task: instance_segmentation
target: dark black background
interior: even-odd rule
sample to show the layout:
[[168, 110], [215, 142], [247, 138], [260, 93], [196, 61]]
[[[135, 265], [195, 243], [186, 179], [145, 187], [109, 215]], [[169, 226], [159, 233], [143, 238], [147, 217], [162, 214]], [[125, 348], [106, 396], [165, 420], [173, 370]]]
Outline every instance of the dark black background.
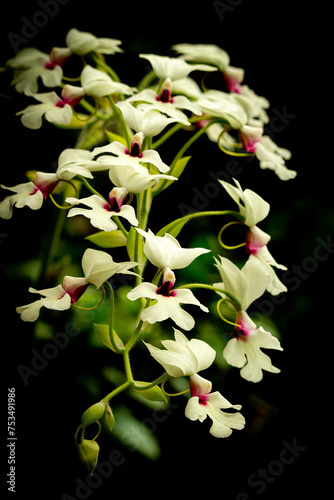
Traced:
[[[126, 459], [88, 498], [106, 498], [125, 493], [155, 498], [164, 494], [173, 496], [216, 495], [227, 500], [244, 499], [276, 499], [284, 496], [302, 498], [311, 490], [319, 491], [326, 479], [324, 452], [330, 431], [328, 402], [330, 393], [322, 397], [323, 381], [321, 366], [331, 361], [326, 345], [332, 327], [325, 322], [329, 316], [326, 298], [333, 250], [309, 272], [305, 270], [311, 263], [320, 238], [327, 242], [333, 227], [330, 162], [320, 152], [330, 146], [321, 113], [327, 110], [326, 62], [319, 59], [326, 44], [326, 29], [319, 30], [327, 16], [313, 5], [308, 10], [297, 2], [231, 1], [219, 2], [81, 2], [70, 0], [32, 36], [29, 44], [46, 52], [56, 45], [63, 46], [67, 31], [73, 27], [104, 37], [119, 38], [128, 55], [124, 64], [117, 55], [119, 73], [125, 82], [134, 86], [145, 69], [145, 62], [137, 60], [136, 53], [143, 52], [170, 55], [170, 45], [181, 42], [218, 44], [230, 54], [231, 65], [245, 67], [247, 84], [271, 101], [271, 112], [288, 113], [287, 123], [273, 136], [278, 144], [293, 151], [289, 167], [298, 171], [297, 179], [283, 183], [270, 171], [261, 171], [252, 163], [240, 177], [241, 184], [254, 189], [271, 202], [274, 218], [271, 227], [278, 233], [283, 232], [284, 240], [277, 239], [276, 256], [290, 268], [303, 267], [303, 278], [295, 271], [293, 284], [299, 283], [282, 304], [276, 306], [273, 316], [282, 331], [284, 350], [276, 359], [283, 372], [278, 376], [266, 375], [258, 394], [275, 408], [258, 436], [249, 429], [235, 433], [227, 440], [214, 440], [202, 425], [184, 420], [182, 404], [156, 431], [162, 445], [163, 455], [160, 461], [153, 463], [113, 442], [109, 443], [122, 451]], [[49, 214], [48, 208], [38, 213], [16, 211], [12, 220], [2, 222], [0, 250], [2, 266], [1, 328], [3, 381], [2, 401], [5, 415], [7, 387], [15, 387], [17, 436], [16, 498], [60, 499], [65, 492], [75, 497], [78, 476], [85, 482], [86, 475], [78, 466], [72, 438], [82, 410], [89, 405], [87, 393], [76, 384], [74, 374], [85, 369], [89, 372], [91, 359], [78, 339], [25, 388], [16, 366], [29, 362], [34, 341], [31, 325], [23, 324], [15, 313], [15, 306], [26, 303], [28, 282], [19, 285], [6, 274], [6, 264], [32, 255], [39, 250], [41, 231], [45, 233]], [[47, 171], [63, 149], [72, 145], [61, 131], [47, 126], [38, 131], [25, 130], [14, 113], [27, 105], [25, 98], [18, 97], [8, 88], [5, 76], [1, 84], [1, 143], [2, 149], [1, 182], [8, 186], [23, 182], [24, 172], [29, 168]], [[1, 65], [15, 54], [7, 33], [21, 35], [25, 19], [32, 20], [41, 7], [38, 2], [16, 3], [6, 6], [6, 15], [1, 18]], [[297, 444], [304, 448], [294, 462], [288, 465], [263, 492], [248, 483], [250, 476], [279, 458], [285, 442]], [[200, 188], [203, 171], [220, 171], [216, 157], [209, 159], [199, 145], [196, 150], [202, 166], [196, 178], [190, 176], [194, 186]], [[233, 372], [229, 381], [227, 398], [240, 401], [249, 387]], [[6, 449], [6, 420], [1, 431], [2, 449]], [[227, 5], [227, 10], [218, 14], [216, 6]], [[2, 477], [8, 472], [5, 453]], [[246, 403], [244, 415], [254, 418]], [[101, 457], [107, 459], [109, 449]]]

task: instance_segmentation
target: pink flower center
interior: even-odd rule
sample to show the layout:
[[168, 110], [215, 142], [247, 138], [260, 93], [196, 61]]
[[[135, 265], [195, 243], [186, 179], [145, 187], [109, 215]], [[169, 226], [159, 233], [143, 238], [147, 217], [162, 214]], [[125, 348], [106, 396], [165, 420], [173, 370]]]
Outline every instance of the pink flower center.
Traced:
[[201, 394], [198, 389], [199, 389], [197, 385], [191, 380], [190, 381], [190, 385], [191, 397], [198, 397], [199, 399], [199, 404], [206, 406], [208, 403], [210, 393], [209, 392], [207, 393]]
[[58, 65], [59, 65], [55, 60], [51, 59], [49, 60], [51, 61], [46, 62], [44, 66], [45, 69], [52, 70]]
[[143, 154], [141, 152], [140, 145], [136, 142], [134, 142], [131, 147], [131, 151], [130, 152], [127, 148], [125, 151], [125, 154], [127, 154], [133, 157], [137, 157], [142, 158]]
[[119, 213], [121, 209], [118, 204], [116, 198], [112, 198], [108, 200], [110, 200], [110, 204], [106, 203], [103, 206], [104, 209], [109, 212], [115, 212]]
[[66, 102], [60, 98], [58, 98], [58, 100], [55, 105], [56, 107], [63, 108], [66, 104]]
[[165, 281], [159, 288], [158, 286], [156, 293], [163, 296], [168, 297], [172, 296], [172, 297], [176, 295], [176, 292], [172, 290], [173, 284], [173, 283], [169, 281]]
[[158, 95], [155, 100], [166, 103], [173, 103], [174, 101], [172, 97], [171, 96], [171, 91], [168, 89], [163, 89], [159, 97]]

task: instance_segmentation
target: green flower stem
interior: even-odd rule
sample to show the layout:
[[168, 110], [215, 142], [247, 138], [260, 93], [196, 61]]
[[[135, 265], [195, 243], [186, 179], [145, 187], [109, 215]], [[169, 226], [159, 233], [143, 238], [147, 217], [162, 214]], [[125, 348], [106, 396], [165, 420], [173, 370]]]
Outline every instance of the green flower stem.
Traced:
[[120, 218], [115, 216], [114, 219], [114, 220], [118, 227], [125, 237], [129, 236], [128, 235], [128, 232], [124, 227], [122, 223], [119, 219]]
[[178, 160], [183, 157], [185, 153], [194, 142], [205, 133], [209, 127], [215, 123], [220, 123], [223, 121], [220, 119], [213, 119], [206, 125], [202, 128], [201, 128], [185, 143], [176, 155], [171, 164], [170, 170], [169, 174], [172, 175], [173, 169]]
[[240, 303], [233, 294], [223, 289], [209, 285], [198, 283], [194, 283], [190, 284], [186, 284], [176, 288], [175, 290], [181, 289], [185, 289], [199, 288], [211, 290], [216, 292], [222, 294], [226, 295], [234, 303], [238, 310], [241, 310], [241, 305]]
[[137, 87], [138, 92], [146, 88], [148, 88], [151, 83], [156, 77], [155, 72], [152, 70], [141, 80]]
[[[46, 242], [46, 248], [41, 270], [39, 278], [39, 286], [44, 287], [48, 282], [48, 272], [51, 267], [57, 253], [58, 248], [62, 230], [66, 220], [67, 214], [66, 210], [58, 210], [54, 215], [54, 219], [51, 227], [51, 231], [48, 235]], [[67, 189], [65, 189], [63, 193], [63, 202], [65, 202], [66, 193]]]
[[[97, 111], [98, 108], [93, 106], [84, 99], [82, 99], [79, 104], [81, 106], [92, 115], [89, 119], [95, 116], [103, 120], [107, 121], [112, 117], [110, 116], [106, 116], [102, 114]], [[87, 121], [89, 120], [84, 120]]]
[[128, 380], [115, 389], [101, 400], [102, 403], [108, 403], [110, 399], [111, 399], [118, 394], [124, 390], [132, 384], [132, 381]]
[[134, 383], [132, 386], [136, 391], [146, 390], [156, 386], [160, 384], [160, 383], [164, 383], [169, 377], [170, 376], [166, 373], [165, 373], [162, 375], [154, 381], [146, 385], [141, 385], [137, 386], [135, 382]]
[[136, 343], [141, 333], [141, 330], [144, 322], [140, 319], [136, 328], [136, 329], [128, 341], [125, 346], [124, 352], [129, 352], [133, 347]]
[[130, 151], [131, 147], [131, 141], [130, 132], [128, 127], [125, 121], [122, 113], [118, 107], [116, 105], [112, 97], [109, 94], [108, 99], [111, 105], [115, 117], [117, 117], [122, 126], [124, 133], [124, 138], [126, 139], [127, 147]]
[[110, 302], [109, 323], [109, 338], [112, 345], [115, 351], [116, 352], [120, 354], [124, 352], [123, 349], [120, 349], [117, 344], [113, 334], [114, 330], [114, 301], [115, 303], [114, 297], [114, 293], [112, 285], [107, 281], [103, 284], [105, 284], [109, 290], [110, 294]]
[[[137, 202], [136, 215], [139, 222], [138, 228], [146, 230], [149, 215], [152, 203], [152, 191], [150, 187], [144, 191], [137, 194]], [[144, 255], [140, 254], [139, 243], [142, 237], [136, 230], [135, 234], [134, 255], [134, 260], [141, 263], [143, 265], [137, 268], [137, 272], [142, 277], [145, 266], [146, 260]], [[137, 278], [137, 285], [140, 281], [140, 278]]]
[[129, 356], [129, 351], [124, 351], [124, 365], [127, 378], [127, 379], [132, 385], [134, 382], [134, 381], [131, 368]]
[[238, 212], [233, 211], [229, 210], [223, 211], [210, 211], [198, 212], [191, 214], [189, 214], [183, 217], [179, 218], [160, 229], [157, 234], [159, 236], [163, 236], [164, 233], [167, 232], [171, 233], [180, 226], [180, 227], [177, 233], [179, 233], [183, 227], [187, 222], [191, 220], [199, 217], [212, 216], [217, 216], [230, 215], [238, 219], [241, 223], [244, 221], [245, 217]]
[[184, 125], [180, 123], [178, 123], [172, 127], [156, 141], [152, 144], [152, 149], [156, 149], [159, 147], [168, 139], [178, 131], [185, 127], [184, 126]]
[[93, 52], [92, 57], [94, 61], [100, 68], [104, 69], [109, 76], [111, 76], [114, 81], [120, 82], [120, 79], [116, 72], [106, 63], [102, 55], [99, 57], [96, 53], [95, 55]]
[[[207, 125], [200, 129], [183, 145], [174, 158], [170, 166], [169, 175], [173, 175], [173, 171], [178, 161], [183, 157], [185, 153], [195, 141], [199, 138], [205, 133], [209, 127], [215, 123], [227, 123], [221, 119], [212, 119]], [[164, 190], [167, 181], [163, 180], [160, 186], [159, 190], [156, 194]], [[174, 133], [182, 127], [176, 128], [179, 124], [171, 128], [170, 132], [174, 129]], [[154, 146], [157, 147], [157, 143], [155, 143]], [[192, 121], [199, 121], [197, 119]], [[205, 119], [202, 116], [201, 119]]]
[[[159, 147], [167, 140], [173, 135], [180, 130], [183, 129], [187, 131], [187, 127], [183, 124], [181, 123], [177, 123], [161, 136], [157, 141], [153, 143], [152, 148], [152, 149], [156, 149]], [[199, 121], [206, 120], [211, 120], [209, 124], [208, 123], [206, 127], [211, 126], [212, 123], [220, 122], [221, 123], [226, 123], [224, 120], [220, 119], [213, 120], [211, 116], [209, 115], [204, 115], [202, 116], [195, 116], [188, 119], [189, 123], [193, 124]]]
[[94, 189], [86, 179], [86, 178], [79, 175], [77, 175], [76, 178], [80, 180], [90, 192], [94, 194], [99, 196], [100, 197], [104, 200], [107, 201], [98, 191]]

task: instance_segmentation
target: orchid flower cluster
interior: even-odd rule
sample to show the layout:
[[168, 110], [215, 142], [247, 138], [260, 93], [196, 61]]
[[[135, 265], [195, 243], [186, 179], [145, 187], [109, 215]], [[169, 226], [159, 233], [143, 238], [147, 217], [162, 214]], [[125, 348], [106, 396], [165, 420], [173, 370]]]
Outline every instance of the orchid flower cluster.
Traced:
[[[186, 310], [188, 305], [197, 307], [200, 315], [212, 315], [207, 305], [201, 303], [192, 290], [202, 289], [216, 297], [218, 318], [235, 327], [222, 353], [228, 364], [239, 369], [242, 379], [255, 383], [262, 381], [264, 371], [275, 373], [279, 372], [263, 349], [283, 350], [278, 338], [253, 322], [248, 311], [253, 302], [266, 292], [275, 295], [287, 291], [275, 271], [287, 268], [276, 262], [267, 248], [271, 237], [257, 225], [269, 215], [270, 205], [254, 191], [243, 188], [238, 180], [220, 182], [221, 190], [232, 199], [229, 210], [195, 212], [176, 219], [156, 231], [150, 226], [151, 207], [157, 196], [175, 183], [182, 183], [182, 172], [195, 160], [185, 154], [197, 139], [206, 134], [210, 146], [216, 144], [224, 154], [257, 157], [260, 169], [269, 169], [282, 180], [292, 179], [297, 175], [284, 164], [291, 156], [289, 151], [276, 145], [263, 131], [268, 120], [269, 102], [244, 84], [244, 70], [230, 65], [229, 55], [220, 46], [182, 43], [173, 46], [174, 56], [139, 54], [151, 68], [136, 88], [123, 83], [107, 59], [123, 52], [120, 40], [98, 37], [72, 28], [66, 35], [66, 47], [54, 47], [49, 54], [33, 48], [25, 48], [7, 62], [7, 68], [13, 71], [12, 85], [33, 102], [17, 114], [26, 128], [38, 129], [47, 122], [66, 130], [79, 130], [76, 146], [61, 151], [56, 172], [35, 172], [27, 181], [12, 187], [1, 185], [2, 189], [12, 191], [0, 204], [0, 217], [10, 219], [14, 210], [26, 206], [36, 211], [49, 199], [60, 212], [66, 209], [68, 218], [80, 217], [88, 220], [93, 232], [87, 239], [99, 248], [87, 248], [82, 255], [82, 276], [64, 276], [56, 287], [44, 289], [28, 288], [38, 299], [16, 309], [23, 321], [35, 322], [43, 308], [62, 311], [75, 307], [90, 286], [103, 291], [103, 300], [110, 300], [109, 324], [94, 324], [94, 330], [101, 343], [112, 351], [112, 356], [122, 356], [124, 365], [124, 380], [115, 389], [84, 412], [76, 436], [78, 452], [92, 473], [97, 463], [99, 448], [96, 438], [88, 439], [85, 434], [87, 426], [104, 423], [112, 433], [115, 420], [113, 409], [114, 399], [120, 392], [132, 389], [149, 400], [166, 402], [168, 397], [182, 394], [186, 399], [185, 416], [193, 421], [211, 418], [210, 434], [221, 439], [246, 426], [240, 404], [232, 404], [201, 374], [215, 362], [216, 352], [210, 344], [196, 337], [196, 318]], [[225, 251], [224, 255], [212, 256], [213, 271], [218, 275], [217, 282], [179, 283], [178, 272], [213, 250], [199, 247], [189, 248], [181, 246], [180, 235], [184, 225], [197, 217], [232, 217], [233, 221], [224, 226], [218, 238]], [[131, 337], [125, 340], [121, 331], [116, 331], [117, 301], [111, 279], [116, 274], [129, 275], [135, 284], [127, 293], [126, 300], [138, 303], [139, 310]], [[222, 241], [222, 233], [230, 224], [241, 224], [245, 229], [245, 247], [248, 257], [243, 265], [233, 263]], [[136, 380], [133, 359], [135, 348], [147, 349], [148, 358], [159, 364], [163, 374], [153, 381]], [[180, 130], [189, 132], [189, 138], [168, 165], [160, 155], [158, 148], [169, 140], [171, 151], [174, 137]], [[145, 334], [148, 329], [167, 321], [173, 329], [168, 338], [148, 342]], [[197, 82], [212, 72], [222, 72], [224, 89], [209, 89]], [[166, 393], [165, 383], [182, 377], [188, 381], [188, 389], [176, 394]], [[68, 78], [64, 73], [73, 59], [82, 66], [80, 76]], [[124, 262], [115, 262], [112, 253], [115, 248], [124, 248]], [[105, 175], [102, 194], [98, 190], [94, 178]], [[222, 304], [229, 310], [229, 320], [222, 314]]]

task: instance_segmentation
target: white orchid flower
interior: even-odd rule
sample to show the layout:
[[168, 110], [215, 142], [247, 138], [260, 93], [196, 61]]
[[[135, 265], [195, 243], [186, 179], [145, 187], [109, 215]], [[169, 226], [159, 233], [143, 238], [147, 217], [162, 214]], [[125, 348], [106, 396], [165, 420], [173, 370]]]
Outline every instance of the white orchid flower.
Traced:
[[190, 99], [194, 99], [195, 100], [202, 96], [203, 92], [197, 83], [190, 77], [185, 77], [178, 80], [173, 81], [173, 92], [177, 94], [182, 94], [186, 96]]
[[292, 179], [297, 175], [297, 171], [289, 170], [285, 165], [285, 160], [289, 160], [291, 157], [291, 152], [287, 149], [278, 147], [269, 136], [263, 136], [263, 124], [257, 120], [252, 120], [240, 129], [239, 135], [245, 151], [254, 153], [259, 161], [260, 168], [273, 170], [281, 180], [287, 180]]
[[55, 286], [57, 287], [41, 290], [37, 290], [31, 287], [29, 288], [29, 292], [39, 294], [44, 297], [32, 303], [22, 306], [16, 308], [16, 312], [20, 315], [22, 320], [31, 322], [36, 320], [39, 315], [41, 307], [46, 307], [47, 309], [51, 309], [60, 311], [65, 310], [70, 308], [71, 304], [71, 297], [64, 289], [61, 285]]
[[97, 97], [101, 97], [110, 95], [115, 94], [122, 94], [129, 95], [133, 94], [135, 89], [131, 88], [127, 85], [123, 83], [115, 81], [106, 73], [95, 68], [87, 64], [82, 71], [80, 79], [81, 81], [81, 85], [84, 90], [85, 94], [90, 95]]
[[142, 132], [145, 136], [150, 137], [157, 135], [168, 125], [177, 121], [175, 118], [168, 117], [160, 113], [159, 111], [151, 109], [138, 109], [133, 106], [127, 101], [119, 101], [116, 105], [120, 110], [127, 125], [136, 132]]
[[259, 118], [264, 123], [269, 123], [269, 117], [266, 111], [270, 106], [269, 102], [265, 97], [257, 95], [253, 89], [251, 89], [246, 85], [241, 84], [245, 75], [244, 69], [231, 66], [228, 66], [223, 73], [228, 89], [234, 96], [237, 102], [239, 102], [245, 110], [249, 119]]
[[171, 79], [167, 78], [164, 82], [161, 88], [160, 95], [152, 89], [146, 89], [127, 99], [127, 102], [137, 102], [141, 101], [148, 104], [144, 105], [140, 103], [137, 108], [146, 110], [153, 109], [157, 110], [176, 120], [178, 122], [182, 123], [187, 126], [190, 125], [186, 114], [179, 110], [187, 110], [199, 115], [201, 112], [200, 108], [183, 96], [172, 96], [172, 91], [173, 87]]
[[84, 277], [79, 277], [65, 276], [61, 285], [49, 289], [37, 290], [31, 287], [29, 288], [29, 292], [42, 295], [41, 299], [26, 305], [17, 307], [16, 312], [20, 314], [22, 320], [30, 322], [36, 321], [39, 316], [42, 307], [49, 309], [60, 311], [66, 310], [79, 299], [86, 290], [89, 284], [93, 284], [96, 288], [100, 288], [104, 282], [112, 277], [115, 273], [132, 274], [136, 274], [128, 270], [138, 263], [132, 262], [124, 262], [118, 263], [114, 262], [111, 256], [105, 252], [92, 249], [87, 249], [82, 258], [82, 268], [84, 272]]
[[[278, 277], [275, 272], [273, 268], [274, 267], [281, 270], [287, 270], [286, 266], [277, 263], [270, 253], [267, 247], [261, 242], [262, 247], [260, 245], [255, 249], [254, 246], [248, 259], [257, 259], [263, 265], [266, 270], [269, 277], [268, 285], [267, 286], [267, 290], [270, 294], [275, 296], [281, 294], [279, 293], [287, 292], [287, 288]], [[252, 236], [254, 242], [254, 232]], [[249, 244], [247, 248], [251, 248]], [[252, 228], [253, 230], [256, 228]]]
[[235, 100], [234, 95], [217, 90], [208, 90], [198, 97], [195, 103], [201, 110], [204, 113], [216, 118], [220, 118], [228, 122], [232, 128], [239, 129], [247, 123], [247, 115], [243, 107]]
[[30, 322], [36, 321], [42, 307], [49, 309], [61, 311], [69, 309], [71, 305], [75, 303], [87, 289], [88, 284], [85, 278], [77, 278], [69, 276], [65, 276], [62, 284], [52, 288], [41, 290], [36, 290], [30, 286], [29, 292], [42, 295], [42, 298], [30, 304], [22, 306], [16, 308], [16, 312], [20, 314], [22, 320]]
[[[261, 296], [262, 296], [266, 289], [269, 278], [267, 272], [258, 260], [247, 260], [244, 266], [240, 269], [228, 259], [220, 256], [220, 261], [214, 257], [216, 265], [222, 279], [222, 283], [217, 283], [213, 286], [224, 289], [232, 294], [239, 302], [242, 311], [246, 311], [253, 302]], [[224, 296], [223, 292], [221, 295]]]
[[35, 48], [27, 47], [18, 52], [15, 57], [7, 61], [7, 66], [11, 67], [14, 71], [14, 77], [11, 84], [15, 86], [16, 91], [28, 95], [34, 94], [38, 92], [38, 79], [40, 78], [46, 87], [55, 87], [61, 84], [63, 74], [62, 65], [72, 52], [67, 48], [54, 48], [49, 55]]
[[96, 52], [104, 54], [114, 54], [117, 52], [122, 52], [122, 49], [118, 46], [122, 43], [120, 40], [109, 38], [98, 38], [92, 34], [88, 32], [79, 31], [75, 27], [69, 30], [66, 36], [66, 44], [70, 49], [72, 53], [83, 56], [91, 52]]
[[141, 283], [127, 294], [128, 300], [136, 300], [143, 297], [153, 300], [154, 304], [144, 309], [141, 313], [140, 317], [142, 321], [146, 321], [151, 324], [163, 321], [170, 318], [181, 328], [188, 331], [194, 327], [195, 322], [192, 316], [181, 308], [180, 304], [189, 304], [198, 306], [203, 312], [209, 312], [208, 308], [200, 303], [189, 289], [180, 289], [172, 290], [175, 283], [175, 275], [173, 271], [167, 267], [163, 272], [162, 283], [159, 287], [151, 283], [145, 282]]
[[144, 246], [143, 250], [149, 261], [159, 269], [163, 269], [167, 267], [171, 269], [179, 269], [184, 268], [193, 262], [194, 259], [203, 254], [210, 252], [210, 250], [203, 248], [182, 248], [178, 241], [174, 237], [167, 233], [163, 237], [154, 235], [150, 228], [147, 232], [137, 227], [137, 231], [145, 238]]
[[87, 282], [96, 286], [96, 288], [100, 288], [104, 282], [111, 278], [115, 274], [124, 274], [137, 276], [135, 272], [128, 270], [131, 268], [138, 265], [138, 263], [129, 261], [127, 262], [114, 262], [112, 256], [103, 251], [88, 248], [84, 253], [82, 259], [82, 269], [83, 269], [85, 278]]
[[142, 132], [138, 132], [131, 138], [131, 147], [130, 151], [125, 145], [119, 142], [115, 141], [105, 146], [95, 148], [93, 151], [93, 156], [99, 156], [97, 161], [107, 166], [110, 165], [128, 165], [141, 168], [145, 163], [150, 163], [157, 167], [159, 171], [163, 173], [169, 171], [169, 166], [162, 161], [158, 152], [154, 150], [146, 150], [142, 151], [142, 144], [144, 139], [144, 135]]
[[205, 63], [211, 64], [217, 67], [220, 71], [224, 71], [229, 64], [230, 59], [228, 53], [224, 50], [218, 46], [214, 44], [199, 44], [181, 43], [172, 46], [171, 48], [180, 54], [182, 58], [187, 61]]
[[262, 352], [262, 348], [268, 349], [283, 350], [278, 339], [269, 332], [265, 331], [262, 327], [257, 328], [255, 324], [245, 311], [239, 313], [236, 319], [238, 326], [233, 334], [234, 338], [230, 339], [224, 349], [223, 354], [224, 358], [230, 365], [241, 369], [240, 372], [241, 377], [249, 381], [256, 383], [262, 380], [263, 376], [263, 370], [273, 373], [278, 373], [281, 371], [272, 365], [271, 358], [266, 354]]
[[70, 85], [65, 85], [61, 93], [61, 97], [58, 96], [56, 92], [50, 92], [31, 95], [42, 104], [32, 104], [15, 115], [22, 115], [21, 120], [24, 126], [31, 129], [39, 129], [42, 125], [42, 119], [44, 115], [46, 120], [57, 125], [67, 125], [71, 122], [73, 115], [73, 107], [80, 101], [84, 94], [82, 87], [77, 87]]
[[266, 124], [270, 121], [269, 116], [266, 110], [270, 107], [270, 103], [265, 97], [257, 95], [253, 89], [251, 89], [246, 85], [242, 85], [240, 92], [231, 92], [236, 102], [237, 102], [242, 106], [246, 113], [249, 120], [257, 119], [261, 122]]
[[229, 409], [240, 410], [242, 405], [233, 405], [218, 392], [211, 392], [213, 383], [196, 374], [190, 377], [190, 383], [191, 397], [188, 401], [185, 411], [185, 416], [193, 421], [198, 420], [202, 422], [209, 416], [213, 422], [209, 432], [215, 437], [222, 438], [228, 437], [232, 433], [232, 429], [240, 430], [244, 428], [245, 420], [239, 411], [231, 413], [222, 411], [224, 409]]
[[270, 169], [274, 171], [278, 177], [282, 180], [289, 180], [295, 178], [298, 172], [287, 168], [285, 164], [285, 160], [289, 160], [291, 157], [291, 152], [284, 148], [278, 147], [272, 140], [269, 136], [263, 136], [261, 140], [257, 145], [255, 154], [259, 161], [260, 168], [265, 169]]
[[128, 205], [124, 205], [124, 200], [128, 194], [127, 188], [113, 188], [109, 194], [109, 203], [96, 194], [85, 198], [79, 199], [72, 197], [66, 198], [66, 201], [72, 205], [81, 204], [89, 207], [89, 209], [79, 208], [71, 208], [66, 216], [71, 217], [81, 215], [89, 219], [93, 226], [104, 231], [113, 231], [117, 229], [117, 225], [111, 218], [115, 216], [125, 218], [132, 225], [137, 227], [138, 223], [133, 206]]
[[11, 187], [7, 187], [4, 185], [0, 185], [1, 188], [14, 192], [16, 194], [7, 196], [0, 204], [0, 217], [4, 219], [10, 219], [13, 214], [13, 207], [21, 208], [27, 206], [33, 210], [39, 210], [42, 206], [43, 202], [56, 186], [59, 180], [56, 174], [49, 174], [41, 172], [37, 172], [35, 176], [34, 182], [21, 183], [21, 184]]
[[70, 180], [77, 175], [93, 179], [92, 171], [108, 170], [99, 162], [95, 161], [92, 152], [85, 150], [68, 148], [61, 153], [58, 159], [58, 167], [56, 173], [60, 180]]
[[162, 179], [177, 181], [176, 177], [164, 174], [149, 174], [148, 169], [140, 165], [135, 166], [131, 165], [107, 165], [109, 170], [109, 177], [113, 184], [118, 187], [125, 187], [129, 193], [138, 193], [142, 192], [158, 183]]
[[198, 339], [191, 339], [190, 342], [183, 333], [174, 328], [174, 336], [175, 340], [165, 340], [160, 342], [166, 349], [160, 349], [148, 343], [144, 342], [150, 353], [155, 360], [162, 365], [167, 374], [173, 377], [190, 376], [194, 375], [203, 370], [208, 368], [214, 361], [216, 354], [215, 350], [207, 343]]
[[219, 180], [220, 183], [235, 202], [238, 205], [240, 213], [245, 219], [244, 223], [251, 228], [256, 225], [265, 218], [267, 217], [270, 209], [270, 205], [254, 191], [247, 189], [243, 191], [239, 182], [234, 178], [235, 186], [225, 181]]
[[248, 315], [246, 311], [251, 304], [264, 293], [267, 287], [268, 275], [265, 269], [257, 259], [249, 259], [241, 270], [228, 259], [220, 256], [220, 263], [216, 258], [216, 265], [224, 282], [214, 284], [217, 288], [221, 288], [232, 293], [239, 300], [241, 308], [238, 312], [236, 320], [236, 326], [233, 336], [236, 337], [229, 340], [223, 352], [224, 357], [228, 363], [235, 367], [242, 368], [240, 375], [247, 380], [254, 382], [260, 381], [263, 378], [262, 369], [275, 373], [279, 373], [278, 369], [272, 366], [270, 358], [261, 351], [261, 347], [282, 350], [279, 343], [278, 339], [272, 336], [271, 333], [265, 331], [262, 327], [258, 328]]
[[204, 71], [208, 72], [215, 71], [218, 69], [211, 66], [203, 64], [189, 64], [182, 59], [156, 55], [152, 54], [140, 54], [139, 57], [143, 58], [148, 60], [152, 66], [153, 70], [157, 77], [164, 80], [168, 78], [172, 80], [177, 80], [183, 78], [187, 76], [193, 71]]
[[267, 289], [272, 295], [276, 295], [287, 290], [286, 286], [279, 280], [272, 267], [273, 266], [279, 269], [286, 270], [286, 266], [277, 263], [268, 250], [267, 245], [271, 239], [270, 235], [262, 230], [256, 225], [268, 215], [270, 209], [270, 205], [252, 190], [247, 189], [243, 191], [239, 182], [235, 178], [234, 180], [236, 187], [224, 181], [219, 181], [233, 200], [237, 203], [241, 215], [245, 217], [244, 223], [249, 227], [246, 236], [246, 249], [250, 254], [250, 258], [255, 258], [259, 260], [267, 271], [269, 278]]

